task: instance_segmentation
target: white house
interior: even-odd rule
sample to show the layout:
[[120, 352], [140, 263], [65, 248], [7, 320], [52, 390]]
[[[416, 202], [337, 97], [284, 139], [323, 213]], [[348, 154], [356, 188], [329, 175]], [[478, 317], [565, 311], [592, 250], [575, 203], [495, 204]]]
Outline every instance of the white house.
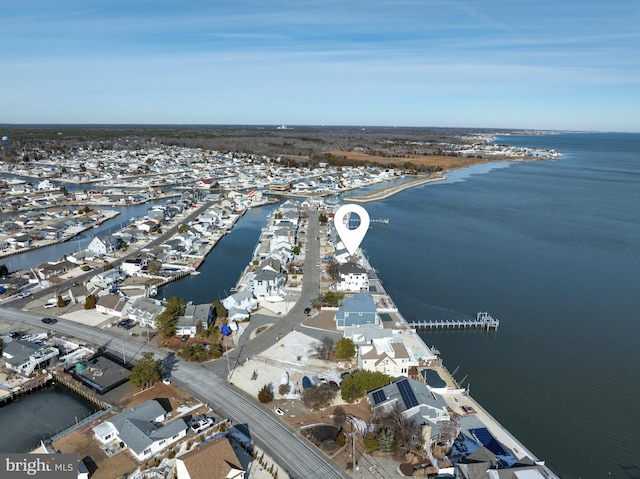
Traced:
[[165, 424], [163, 422], [167, 414], [163, 407], [155, 400], [148, 400], [107, 420], [93, 428], [94, 436], [103, 444], [122, 442], [139, 462], [146, 460], [165, 449], [185, 436], [187, 432], [187, 425], [183, 419], [179, 418]]
[[253, 296], [251, 290], [246, 289], [222, 299], [222, 304], [228, 312], [228, 319], [232, 321], [240, 321], [250, 316], [250, 313], [258, 307], [258, 301]]
[[117, 250], [120, 247], [121, 241], [119, 238], [109, 236], [105, 237], [94, 237], [86, 248], [90, 252], [97, 256], [110, 254]]
[[252, 282], [252, 289], [253, 293], [256, 298], [263, 298], [284, 296], [282, 289], [284, 287], [285, 279], [278, 273], [269, 269], [261, 269], [254, 275]]
[[37, 369], [46, 365], [49, 360], [58, 356], [60, 351], [57, 348], [46, 345], [42, 345], [32, 342], [20, 340], [15, 340], [5, 344], [2, 350], [2, 355], [5, 359], [7, 369], [8, 369], [27, 376], [34, 372]]
[[339, 265], [338, 280], [336, 284], [337, 291], [353, 292], [368, 291], [369, 287], [369, 278], [365, 269], [352, 261]]
[[402, 341], [394, 340], [391, 338], [373, 339], [369, 344], [359, 345], [357, 353], [358, 363], [359, 369], [375, 372], [381, 372], [391, 376], [396, 377], [408, 374], [409, 367], [418, 365], [418, 362], [410, 355]]
[[99, 297], [96, 303], [96, 310], [101, 313], [122, 318], [128, 312], [128, 304], [125, 298], [112, 294], [108, 294]]
[[182, 336], [187, 335], [194, 338], [199, 330], [208, 328], [214, 318], [214, 307], [210, 304], [202, 304], [198, 305], [188, 304], [185, 308], [185, 312], [183, 316], [178, 317], [176, 325], [176, 335]]
[[148, 298], [138, 298], [131, 303], [128, 312], [128, 318], [144, 326], [149, 326], [153, 328], [157, 328], [155, 321], [158, 315], [164, 310], [164, 306], [158, 301]]

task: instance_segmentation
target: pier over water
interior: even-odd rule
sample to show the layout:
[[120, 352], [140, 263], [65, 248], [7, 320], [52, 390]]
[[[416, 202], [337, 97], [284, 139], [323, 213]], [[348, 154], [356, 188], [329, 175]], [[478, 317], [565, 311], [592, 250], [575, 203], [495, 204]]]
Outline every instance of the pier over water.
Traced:
[[494, 318], [487, 312], [478, 312], [475, 320], [430, 320], [409, 322], [408, 325], [414, 329], [426, 329], [430, 330], [435, 329], [474, 329], [497, 330], [499, 325], [499, 320]]

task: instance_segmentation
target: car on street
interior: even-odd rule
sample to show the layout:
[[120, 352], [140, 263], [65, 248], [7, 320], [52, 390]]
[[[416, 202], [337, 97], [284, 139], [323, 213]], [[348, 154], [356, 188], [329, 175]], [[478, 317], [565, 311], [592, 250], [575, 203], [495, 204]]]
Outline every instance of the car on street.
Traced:
[[308, 307], [304, 309], [304, 313], [307, 315], [309, 315], [311, 313], [311, 309], [312, 308]]
[[57, 323], [57, 319], [55, 318], [47, 317], [43, 317], [41, 321], [46, 324], [53, 324]]

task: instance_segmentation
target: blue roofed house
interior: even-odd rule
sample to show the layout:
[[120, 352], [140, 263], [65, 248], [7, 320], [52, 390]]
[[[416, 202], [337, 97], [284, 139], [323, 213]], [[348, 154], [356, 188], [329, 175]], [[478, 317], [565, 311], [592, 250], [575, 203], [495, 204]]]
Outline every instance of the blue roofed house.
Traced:
[[181, 439], [186, 435], [188, 427], [183, 418], [179, 418], [167, 423], [163, 423], [167, 415], [165, 409], [155, 400], [149, 400], [108, 419], [92, 429], [96, 438], [103, 444], [114, 442], [123, 442], [138, 462], [146, 460]]
[[341, 329], [351, 326], [361, 326], [367, 324], [377, 324], [376, 309], [375, 302], [372, 296], [367, 293], [362, 292], [350, 297], [345, 297], [342, 304], [336, 313], [336, 328]]

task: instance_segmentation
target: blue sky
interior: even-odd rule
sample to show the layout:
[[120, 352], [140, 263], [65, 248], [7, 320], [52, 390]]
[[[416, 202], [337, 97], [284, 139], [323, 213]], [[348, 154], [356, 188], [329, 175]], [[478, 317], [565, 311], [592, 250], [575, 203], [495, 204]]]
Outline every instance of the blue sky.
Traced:
[[640, 131], [640, 3], [636, 0], [535, 0], [306, 0], [302, 1], [224, 0], [125, 0], [4, 0], [0, 17], [0, 86], [3, 94], [0, 123], [110, 123], [380, 125]]

